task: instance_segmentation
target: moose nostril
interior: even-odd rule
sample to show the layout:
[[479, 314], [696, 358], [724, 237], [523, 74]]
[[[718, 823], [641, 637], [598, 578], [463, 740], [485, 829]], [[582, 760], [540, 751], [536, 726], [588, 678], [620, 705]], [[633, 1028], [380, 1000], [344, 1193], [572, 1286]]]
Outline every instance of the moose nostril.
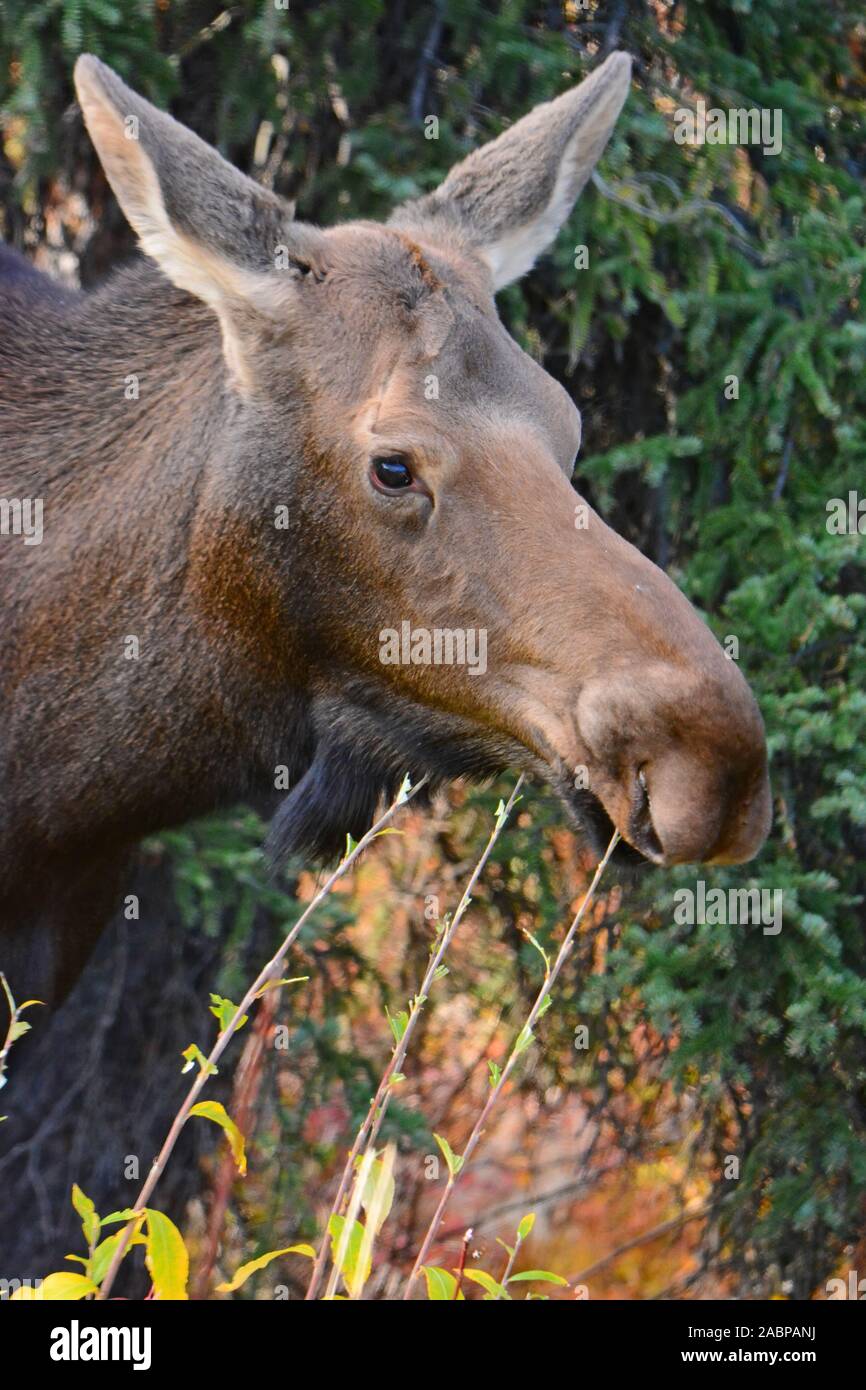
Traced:
[[664, 850], [653, 822], [651, 796], [645, 764], [636, 770], [632, 810], [629, 827], [629, 839], [637, 849], [651, 859], [664, 858]]

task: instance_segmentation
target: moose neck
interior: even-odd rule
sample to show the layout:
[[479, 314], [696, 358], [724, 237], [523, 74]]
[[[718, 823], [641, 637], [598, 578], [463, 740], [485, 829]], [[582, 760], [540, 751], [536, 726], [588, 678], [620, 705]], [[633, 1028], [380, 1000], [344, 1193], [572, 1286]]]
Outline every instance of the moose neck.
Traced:
[[9, 446], [17, 495], [44, 499], [44, 542], [22, 554], [0, 679], [21, 714], [15, 734], [18, 765], [38, 769], [41, 795], [28, 788], [41, 834], [52, 839], [52, 825], [79, 829], [83, 841], [121, 825], [134, 836], [204, 811], [242, 794], [288, 757], [283, 746], [302, 711], [285, 610], [268, 546], [274, 515], [251, 524], [240, 483], [253, 461], [244, 441], [253, 431], [225, 373], [219, 327], [212, 314], [145, 264], [122, 272], [99, 291], [55, 306], [40, 303], [34, 331], [16, 333], [11, 373], [18, 376], [15, 439]]
[[[219, 329], [213, 315], [195, 299], [172, 286], [148, 261], [121, 270], [99, 289], [55, 304], [40, 300], [32, 332], [23, 334], [13, 350], [33, 375], [33, 384], [17, 408], [39, 420], [39, 454], [47, 490], [60, 483], [81, 498], [102, 488], [108, 480], [132, 488], [137, 478], [157, 471], [185, 487], [200, 473], [208, 438], [222, 436], [232, 405], [221, 360]], [[43, 351], [50, 340], [50, 356]]]

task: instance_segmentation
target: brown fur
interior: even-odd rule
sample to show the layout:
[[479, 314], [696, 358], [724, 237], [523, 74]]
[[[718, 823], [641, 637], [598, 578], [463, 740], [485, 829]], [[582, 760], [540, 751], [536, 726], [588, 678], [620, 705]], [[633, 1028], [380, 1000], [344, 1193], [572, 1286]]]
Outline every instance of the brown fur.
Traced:
[[[296, 782], [274, 825], [274, 848], [333, 852], [407, 772], [444, 778], [519, 766], [550, 781], [597, 840], [617, 825], [635, 853], [659, 863], [750, 858], [768, 831], [769, 795], [762, 721], [744, 680], [672, 581], [590, 512], [588, 529], [576, 529], [571, 475], [581, 420], [568, 395], [508, 337], [497, 318], [493, 288], [551, 235], [551, 189], [570, 196], [589, 170], [579, 156], [582, 121], [594, 161], [625, 97], [628, 71], [617, 54], [586, 85], [530, 115], [525, 149], [517, 126], [454, 172], [438, 194], [398, 213], [389, 228], [362, 222], [322, 231], [292, 223], [288, 212], [93, 60], [81, 60], [79, 87], [91, 130], [124, 208], [162, 269], [143, 261], [89, 296], [63, 294], [21, 268], [0, 278], [0, 496], [44, 498], [45, 538], [38, 547], [0, 536], [0, 586], [5, 624], [0, 655], [0, 961], [17, 993], [62, 993], [76, 974], [122, 885], [126, 858], [140, 836], [273, 786], [276, 767], [287, 764]], [[382, 665], [379, 634], [408, 620], [415, 628], [486, 629], [489, 668], [482, 678], [457, 665]], [[398, 451], [409, 458], [419, 489], [387, 498], [370, 486], [370, 458]], [[131, 110], [141, 121], [141, 141], [128, 153], [116, 125]], [[570, 791], [576, 767], [588, 769], [589, 792]], [[291, 254], [286, 267], [274, 270], [274, 248], [284, 242]], [[124, 638], [139, 638], [140, 659], [124, 660]], [[491, 204], [492, 252], [484, 238], [484, 203]], [[139, 400], [123, 396], [130, 373], [139, 376]], [[275, 508], [288, 506], [288, 529], [274, 527]], [[518, 170], [511, 206], [506, 173]]]

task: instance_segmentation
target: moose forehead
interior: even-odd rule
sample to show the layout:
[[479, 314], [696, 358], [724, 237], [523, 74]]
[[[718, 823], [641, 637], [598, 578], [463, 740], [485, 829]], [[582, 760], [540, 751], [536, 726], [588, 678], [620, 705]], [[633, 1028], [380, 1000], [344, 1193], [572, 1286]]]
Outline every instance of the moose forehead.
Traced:
[[580, 415], [566, 391], [514, 342], [497, 316], [487, 267], [464, 249], [422, 244], [407, 234], [374, 224], [348, 224], [325, 233], [325, 258], [318, 268], [322, 279], [310, 287], [312, 315], [321, 331], [323, 320], [330, 324], [328, 349], [334, 386], [346, 404], [363, 404], [365, 417], [382, 433], [408, 428], [416, 435], [426, 429], [477, 432], [490, 420], [507, 431], [509, 425], [541, 435], [561, 466], [571, 465], [580, 443]]

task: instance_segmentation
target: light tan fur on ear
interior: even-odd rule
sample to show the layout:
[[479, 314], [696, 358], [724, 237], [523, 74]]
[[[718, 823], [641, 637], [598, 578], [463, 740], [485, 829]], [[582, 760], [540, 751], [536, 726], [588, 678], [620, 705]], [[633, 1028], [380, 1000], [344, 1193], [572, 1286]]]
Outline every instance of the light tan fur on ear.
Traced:
[[235, 382], [247, 391], [253, 386], [236, 323], [237, 311], [249, 306], [264, 314], [276, 312], [284, 285], [278, 277], [249, 267], [208, 242], [206, 226], [198, 237], [170, 217], [152, 152], [158, 150], [166, 164], [196, 161], [204, 180], [213, 173], [213, 200], [238, 200], [238, 193], [267, 202], [272, 213], [280, 211], [274, 198], [224, 162], [217, 152], [130, 90], [108, 68], [90, 55], [80, 56], [75, 67], [75, 85], [85, 122], [110, 184], [145, 253], [153, 259], [173, 283], [208, 304], [218, 316], [222, 330], [226, 363]]
[[626, 98], [630, 86], [631, 60], [626, 53], [614, 53], [578, 86], [550, 102], [541, 105], [457, 165], [435, 192], [396, 211], [391, 221], [397, 226], [424, 228], [433, 237], [437, 226], [446, 234], [457, 229], [489, 267], [495, 291], [524, 275], [555, 237], [602, 154]]
[[153, 164], [143, 148], [140, 137], [140, 116], [134, 112], [122, 113], [108, 97], [99, 76], [97, 62], [87, 54], [77, 60], [74, 74], [76, 89], [87, 128], [109, 181], [128, 220], [140, 239], [143, 250], [157, 262], [172, 282], [218, 309], [220, 300], [233, 295], [242, 299], [251, 287], [250, 278], [240, 268], [208, 252], [206, 247], [179, 231], [170, 221]]

